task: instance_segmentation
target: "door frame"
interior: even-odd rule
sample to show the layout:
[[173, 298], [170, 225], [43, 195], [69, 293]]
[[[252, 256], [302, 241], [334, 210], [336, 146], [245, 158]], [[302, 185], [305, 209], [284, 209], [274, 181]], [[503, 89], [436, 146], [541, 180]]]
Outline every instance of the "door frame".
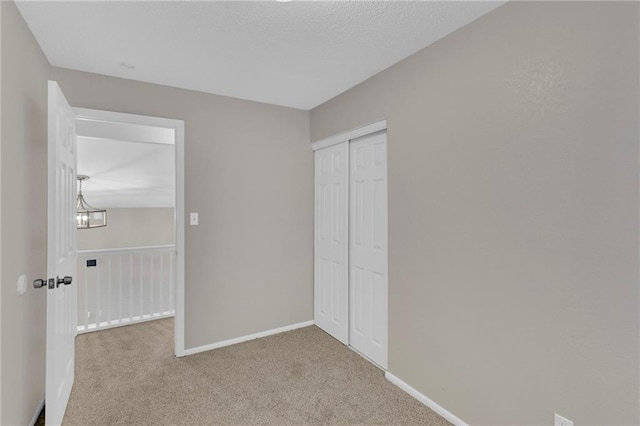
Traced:
[[73, 108], [76, 119], [80, 119], [142, 125], [169, 128], [175, 130], [175, 173], [176, 185], [174, 222], [176, 254], [175, 299], [174, 342], [174, 352], [177, 357], [185, 356], [185, 348], [185, 175], [184, 152], [184, 121], [173, 119], [83, 108]]
[[311, 144], [312, 151], [316, 151], [330, 146], [345, 142], [348, 142], [354, 139], [372, 134], [383, 130], [387, 130], [387, 120], [384, 119], [379, 121], [375, 122], [344, 132], [322, 139]]

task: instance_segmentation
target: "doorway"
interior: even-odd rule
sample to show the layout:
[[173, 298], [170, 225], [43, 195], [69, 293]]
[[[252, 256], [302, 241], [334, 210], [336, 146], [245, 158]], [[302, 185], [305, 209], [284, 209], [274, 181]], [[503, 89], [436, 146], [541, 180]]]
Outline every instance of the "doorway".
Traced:
[[184, 122], [177, 120], [79, 108], [74, 108], [78, 141], [78, 174], [89, 175], [89, 180], [83, 181], [83, 190], [86, 201], [93, 206], [107, 211], [106, 227], [78, 229], [77, 291], [78, 295], [78, 333], [83, 333], [175, 316], [174, 337], [175, 354], [180, 357], [184, 351], [184, 194]]
[[[174, 185], [172, 196], [174, 208], [173, 223], [173, 248], [169, 254], [170, 264], [176, 267], [169, 273], [168, 287], [174, 296], [165, 303], [161, 292], [161, 315], [166, 311], [163, 307], [170, 306], [169, 312], [175, 311], [174, 351], [176, 356], [184, 356], [184, 125], [183, 121], [85, 109], [72, 109], [56, 81], [48, 81], [48, 157], [47, 210], [48, 218], [47, 241], [47, 278], [34, 280], [34, 287], [47, 290], [46, 331], [46, 424], [61, 424], [74, 381], [75, 338], [78, 332], [78, 324], [82, 324], [85, 331], [89, 331], [88, 315], [78, 321], [78, 267], [77, 234], [78, 228], [104, 227], [108, 221], [106, 210], [87, 207], [77, 192], [78, 134], [91, 139], [96, 145], [101, 142], [106, 153], [116, 150], [114, 141], [134, 141], [141, 144], [156, 143], [160, 133], [170, 137], [173, 166], [172, 180]], [[98, 309], [94, 309], [94, 327], [123, 325], [124, 303], [113, 303], [114, 285], [110, 281], [106, 291], [108, 303], [106, 311], [100, 308], [99, 300], [105, 293], [97, 290], [91, 300]], [[120, 275], [117, 295], [123, 296], [124, 265], [121, 259], [118, 264]], [[145, 319], [145, 303], [139, 302], [138, 320]], [[97, 267], [98, 259], [87, 259], [82, 268]], [[109, 281], [112, 275], [113, 259], [106, 262]], [[130, 322], [134, 319], [133, 310], [134, 304], [130, 303], [128, 309]], [[143, 276], [144, 264], [142, 260], [138, 268]], [[116, 310], [113, 305], [118, 305], [119, 318], [114, 318]], [[152, 309], [148, 317], [155, 316]], [[144, 288], [139, 294], [144, 296]], [[106, 321], [101, 320], [106, 313]], [[152, 301], [148, 306], [155, 306]]]

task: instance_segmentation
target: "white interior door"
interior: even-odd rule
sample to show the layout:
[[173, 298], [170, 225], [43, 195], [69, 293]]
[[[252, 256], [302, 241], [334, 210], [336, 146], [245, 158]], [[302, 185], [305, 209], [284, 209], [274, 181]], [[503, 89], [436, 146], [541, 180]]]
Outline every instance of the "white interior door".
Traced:
[[75, 120], [74, 114], [65, 97], [56, 82], [50, 81], [48, 88], [48, 221], [47, 266], [49, 280], [47, 294], [46, 357], [46, 425], [58, 425], [62, 422], [74, 379], [74, 348], [77, 316], [76, 282], [64, 283], [64, 277], [73, 277], [76, 270], [76, 215], [75, 211], [77, 162]]
[[345, 142], [315, 152], [315, 209], [314, 300], [314, 316], [316, 325], [343, 343], [348, 344], [349, 333], [348, 322], [348, 210], [349, 143]]
[[351, 141], [350, 146], [350, 176], [349, 267], [350, 293], [349, 297], [350, 333], [350, 345], [364, 355], [382, 367], [387, 368], [388, 291], [387, 256], [387, 179], [386, 133], [379, 133]]

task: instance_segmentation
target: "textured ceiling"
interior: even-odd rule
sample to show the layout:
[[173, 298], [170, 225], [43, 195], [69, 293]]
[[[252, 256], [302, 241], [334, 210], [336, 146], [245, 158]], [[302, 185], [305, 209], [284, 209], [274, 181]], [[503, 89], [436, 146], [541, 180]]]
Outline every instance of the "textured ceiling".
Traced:
[[233, 1], [211, 2], [116, 2], [112, 1], [40, 2], [25, 1], [17, 3], [22, 14], [52, 65], [68, 68], [304, 109], [310, 109], [348, 89], [499, 6], [505, 2], [471, 1], [436, 1], [408, 2], [402, 1], [312, 2], [294, 1], [286, 3], [271, 1], [243, 2]]

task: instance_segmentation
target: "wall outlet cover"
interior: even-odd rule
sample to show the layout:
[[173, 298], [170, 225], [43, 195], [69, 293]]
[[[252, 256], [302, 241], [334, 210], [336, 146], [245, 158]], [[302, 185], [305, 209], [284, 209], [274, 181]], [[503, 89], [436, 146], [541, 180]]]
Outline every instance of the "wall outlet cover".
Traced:
[[190, 213], [190, 225], [192, 226], [197, 225], [199, 224], [199, 220], [198, 213]]

